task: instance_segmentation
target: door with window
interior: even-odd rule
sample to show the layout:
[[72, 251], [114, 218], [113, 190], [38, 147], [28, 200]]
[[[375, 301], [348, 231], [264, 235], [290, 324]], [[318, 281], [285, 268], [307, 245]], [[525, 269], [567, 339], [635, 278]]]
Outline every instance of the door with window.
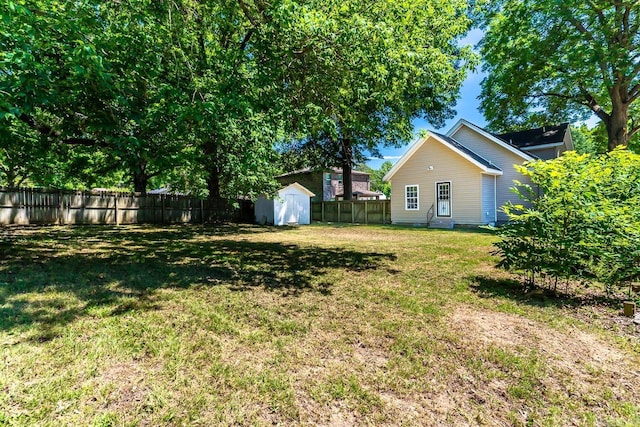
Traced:
[[451, 217], [451, 182], [437, 182], [436, 185], [436, 194], [437, 216], [440, 217]]

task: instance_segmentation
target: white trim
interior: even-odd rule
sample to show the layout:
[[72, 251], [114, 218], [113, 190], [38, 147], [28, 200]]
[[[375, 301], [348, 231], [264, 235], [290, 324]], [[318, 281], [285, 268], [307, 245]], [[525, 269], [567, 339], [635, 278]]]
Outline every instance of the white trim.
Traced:
[[498, 217], [497, 210], [498, 210], [497, 205], [497, 176], [494, 176], [494, 224], [497, 224]]
[[463, 125], [485, 137], [497, 144], [522, 158], [527, 161], [531, 161], [535, 159], [533, 157], [514, 147], [486, 131], [470, 122], [464, 119], [460, 119], [447, 133], [446, 136], [450, 137], [462, 127]]
[[[419, 184], [407, 184], [409, 185], [405, 185], [404, 198], [405, 211], [419, 211], [420, 209], [420, 199]], [[416, 189], [416, 203], [417, 207], [415, 209], [411, 209], [407, 207], [407, 191], [408, 187], [415, 187]]]
[[[573, 140], [571, 130], [571, 125], [570, 123], [567, 127], [567, 131], [565, 135], [565, 139], [566, 138], [568, 133], [569, 138], [568, 140], [569, 144], [567, 144], [566, 149], [567, 147], [567, 151], [574, 151], [575, 149], [573, 142]], [[564, 139], [563, 137], [563, 142], [565, 142]]]
[[401, 158], [383, 178], [384, 181], [390, 181], [393, 176], [422, 146], [430, 137], [447, 147], [462, 157], [466, 159], [481, 169], [483, 173], [491, 175], [503, 175], [502, 171], [489, 168], [464, 152], [453, 146], [445, 141], [437, 135], [427, 131], [423, 137], [415, 141]]
[[387, 173], [383, 178], [383, 181], [390, 181], [392, 177], [406, 162], [424, 143], [429, 136], [425, 136], [415, 140], [409, 147], [408, 149]]
[[[438, 218], [453, 218], [453, 206], [452, 185], [452, 181], [435, 181], [435, 216]], [[438, 203], [439, 201], [438, 196], [439, 198], [438, 185], [441, 184], [449, 184], [449, 215], [445, 216], [441, 216], [437, 213], [439, 213], [439, 208]]]
[[281, 191], [285, 190], [291, 187], [297, 188], [299, 190], [311, 197], [315, 197], [315, 194], [297, 182], [295, 182], [286, 186], [279, 190], [280, 191]]

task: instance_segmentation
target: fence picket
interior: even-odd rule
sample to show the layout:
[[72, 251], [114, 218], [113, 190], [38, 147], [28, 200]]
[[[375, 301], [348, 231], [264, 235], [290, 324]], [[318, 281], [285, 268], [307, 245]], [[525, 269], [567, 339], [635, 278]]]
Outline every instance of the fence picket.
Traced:
[[250, 202], [243, 200], [239, 201], [241, 208], [235, 208], [229, 204], [202, 200], [187, 196], [148, 195], [144, 196], [113, 192], [90, 192], [32, 189], [31, 188], [9, 189], [0, 187], [0, 225], [21, 224], [103, 224], [166, 223], [202, 223], [212, 220], [242, 221], [252, 217], [243, 211], [251, 208]]

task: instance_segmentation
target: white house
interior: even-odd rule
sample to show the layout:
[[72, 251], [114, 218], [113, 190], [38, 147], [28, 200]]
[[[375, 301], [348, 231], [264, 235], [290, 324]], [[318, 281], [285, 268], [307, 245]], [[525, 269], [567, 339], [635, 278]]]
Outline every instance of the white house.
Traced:
[[286, 225], [303, 225], [310, 224], [311, 216], [311, 199], [315, 194], [296, 182], [294, 182], [279, 190], [276, 199], [267, 199], [263, 197], [259, 197], [255, 203], [255, 214], [257, 223], [266, 224], [271, 224], [279, 226]]
[[445, 134], [430, 132], [415, 142], [387, 174], [384, 179], [391, 182], [392, 193], [391, 202], [392, 224], [425, 224], [438, 227], [452, 227], [456, 224], [463, 225], [480, 225], [506, 221], [507, 217], [500, 208], [508, 201], [521, 202], [511, 190], [514, 180], [526, 182], [525, 178], [515, 170], [514, 166], [530, 160], [555, 158], [565, 151], [574, 149], [568, 124], [499, 135], [493, 134], [465, 120], [460, 120]]

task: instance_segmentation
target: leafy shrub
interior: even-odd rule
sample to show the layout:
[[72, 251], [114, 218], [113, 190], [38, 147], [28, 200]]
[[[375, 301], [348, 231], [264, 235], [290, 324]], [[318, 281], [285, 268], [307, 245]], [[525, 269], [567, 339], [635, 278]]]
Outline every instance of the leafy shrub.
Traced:
[[514, 190], [524, 202], [518, 205], [508, 204], [503, 207], [511, 221], [500, 230], [501, 240], [497, 245], [497, 253], [502, 257], [499, 265], [510, 270], [524, 272], [528, 285], [534, 285], [540, 274], [559, 280], [578, 279], [603, 283], [609, 292], [622, 285], [637, 280], [640, 276], [640, 156], [621, 148], [603, 155], [580, 154], [569, 152], [554, 160], [529, 162], [517, 168], [532, 184], [517, 182]]

